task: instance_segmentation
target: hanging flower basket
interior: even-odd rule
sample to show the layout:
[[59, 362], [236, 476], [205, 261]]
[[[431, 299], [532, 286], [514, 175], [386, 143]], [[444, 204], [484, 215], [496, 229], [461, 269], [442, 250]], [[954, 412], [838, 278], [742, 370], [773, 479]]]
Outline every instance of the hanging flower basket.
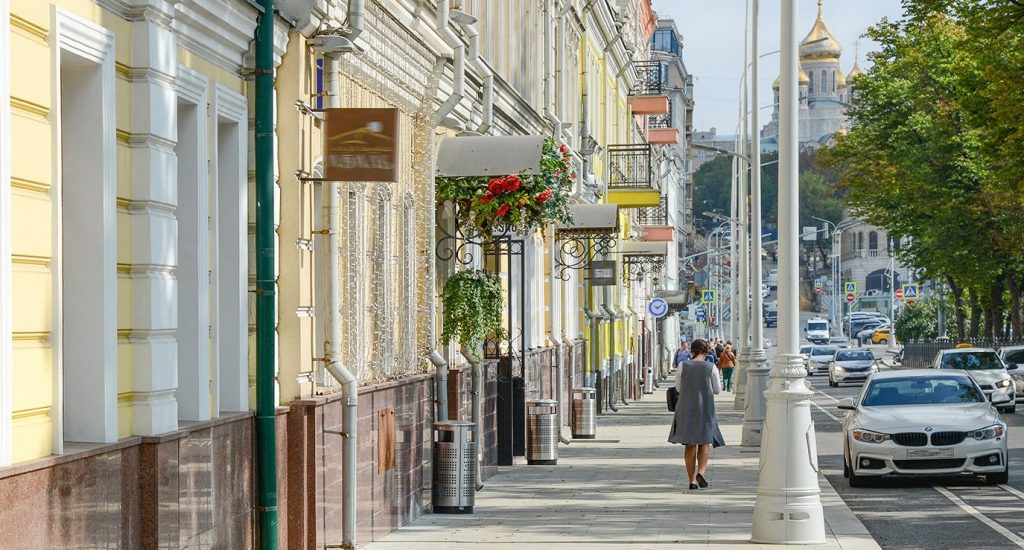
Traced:
[[448, 278], [441, 295], [443, 306], [443, 321], [442, 340], [446, 342], [454, 339], [462, 346], [478, 349], [486, 338], [501, 340], [506, 337], [502, 324], [503, 292], [498, 276], [482, 270], [464, 270], [455, 273]]
[[522, 234], [530, 233], [551, 223], [570, 223], [569, 198], [576, 175], [571, 168], [568, 146], [556, 146], [553, 139], [547, 137], [543, 143], [540, 174], [534, 175], [511, 174], [503, 177], [454, 177], [438, 178], [436, 186], [436, 197], [439, 202], [453, 201], [456, 206], [456, 216], [461, 228], [475, 234], [491, 235], [497, 232], [511, 230]]

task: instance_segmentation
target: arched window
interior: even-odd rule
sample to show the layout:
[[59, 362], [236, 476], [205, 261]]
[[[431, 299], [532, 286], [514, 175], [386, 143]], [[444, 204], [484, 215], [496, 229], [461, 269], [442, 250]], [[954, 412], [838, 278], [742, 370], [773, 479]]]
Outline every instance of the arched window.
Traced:
[[815, 88], [815, 76], [813, 72], [812, 71], [809, 75], [809, 92], [810, 94], [814, 94]]
[[869, 250], [878, 250], [878, 233], [872, 230], [869, 234]]
[[825, 95], [828, 91], [828, 80], [827, 73], [824, 69], [821, 71], [820, 90], [821, 95]]
[[864, 236], [863, 232], [858, 232], [857, 247], [858, 251], [864, 249]]
[[836, 85], [836, 74], [834, 70], [833, 70], [831, 75], [832, 87], [832, 91], [834, 94], [837, 90]]

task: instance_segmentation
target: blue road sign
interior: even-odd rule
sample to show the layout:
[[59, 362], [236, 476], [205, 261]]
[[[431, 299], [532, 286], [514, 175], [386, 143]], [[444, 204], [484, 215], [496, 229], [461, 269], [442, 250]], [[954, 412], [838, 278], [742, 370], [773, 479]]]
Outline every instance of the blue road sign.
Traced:
[[713, 289], [706, 289], [702, 291], [702, 302], [705, 304], [715, 304], [717, 297], [717, 290]]
[[647, 307], [647, 311], [655, 318], [660, 318], [666, 315], [668, 311], [668, 304], [663, 298], [657, 297], [650, 301]]
[[903, 289], [904, 299], [914, 299], [919, 297], [918, 288], [918, 284], [904, 284]]

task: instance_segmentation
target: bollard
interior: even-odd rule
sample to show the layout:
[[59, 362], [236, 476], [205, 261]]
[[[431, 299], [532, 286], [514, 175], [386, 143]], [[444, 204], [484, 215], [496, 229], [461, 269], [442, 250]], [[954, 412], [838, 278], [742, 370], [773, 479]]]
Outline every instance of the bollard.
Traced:
[[556, 400], [540, 399], [527, 402], [527, 413], [526, 426], [527, 446], [526, 457], [528, 465], [552, 465], [557, 464], [558, 424], [558, 404]]

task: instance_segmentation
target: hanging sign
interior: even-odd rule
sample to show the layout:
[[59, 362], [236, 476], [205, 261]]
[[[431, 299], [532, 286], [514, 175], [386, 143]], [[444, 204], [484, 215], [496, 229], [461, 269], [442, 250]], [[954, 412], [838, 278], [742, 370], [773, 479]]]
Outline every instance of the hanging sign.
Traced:
[[324, 126], [324, 181], [395, 182], [398, 178], [398, 110], [394, 108], [375, 109], [365, 108], [333, 108], [324, 110], [326, 122]]
[[595, 260], [590, 263], [590, 268], [589, 279], [592, 286], [616, 286], [618, 282], [616, 275], [616, 262], [612, 260]]

